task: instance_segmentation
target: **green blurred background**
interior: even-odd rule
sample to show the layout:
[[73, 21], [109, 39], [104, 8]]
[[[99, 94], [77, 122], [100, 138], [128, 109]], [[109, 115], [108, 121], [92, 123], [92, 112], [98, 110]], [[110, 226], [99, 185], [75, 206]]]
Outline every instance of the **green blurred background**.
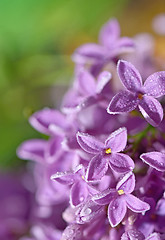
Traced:
[[40, 137], [40, 134], [33, 130], [28, 123], [28, 117], [35, 111], [47, 106], [54, 107], [58, 105], [58, 101], [72, 78], [74, 67], [70, 57], [75, 48], [84, 43], [97, 41], [97, 36], [100, 28], [110, 17], [117, 17], [121, 25], [122, 35], [132, 36], [140, 32], [151, 32], [151, 22], [153, 17], [157, 14], [165, 11], [165, 0], [159, 0], [155, 1], [149, 0], [59, 0], [0, 0], [0, 97], [0, 111], [1, 115], [0, 120], [0, 168], [2, 169], [18, 167], [23, 161], [17, 159], [16, 154], [16, 147], [24, 140], [30, 138]]

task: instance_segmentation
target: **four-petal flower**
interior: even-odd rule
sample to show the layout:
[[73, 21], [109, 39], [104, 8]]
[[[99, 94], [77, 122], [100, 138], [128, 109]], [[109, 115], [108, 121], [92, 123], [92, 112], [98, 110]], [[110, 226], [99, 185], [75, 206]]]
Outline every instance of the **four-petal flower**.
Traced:
[[108, 189], [103, 192], [92, 197], [92, 200], [96, 203], [100, 205], [105, 205], [109, 204], [108, 209], [108, 218], [111, 225], [113, 227], [117, 226], [123, 219], [126, 213], [127, 209], [127, 207], [133, 211], [133, 212], [142, 213], [150, 209], [150, 205], [149, 204], [142, 201], [138, 198], [131, 194], [133, 191], [135, 187], [135, 178], [133, 173], [129, 171], [117, 184], [116, 189]]
[[121, 81], [127, 90], [124, 90], [115, 95], [112, 99], [107, 109], [108, 113], [113, 114], [117, 114], [122, 113], [129, 112], [133, 110], [138, 106], [141, 112], [144, 117], [150, 124], [157, 127], [162, 120], [163, 118], [163, 110], [161, 104], [155, 99], [165, 95], [165, 71], [157, 72], [153, 74], [148, 77], [142, 86], [142, 79], [140, 74], [136, 68], [130, 63], [126, 61], [120, 60], [118, 63], [117, 68], [118, 74]]
[[90, 135], [78, 132], [77, 135], [77, 140], [82, 149], [89, 153], [94, 155], [89, 164], [87, 170], [87, 179], [88, 181], [99, 180], [104, 176], [107, 170], [109, 165], [111, 169], [117, 172], [122, 173], [128, 172], [134, 169], [134, 163], [132, 159], [127, 155], [119, 152], [124, 150], [125, 147], [127, 142], [127, 132], [126, 128], [120, 128], [114, 132], [108, 137], [104, 143], [101, 141]]

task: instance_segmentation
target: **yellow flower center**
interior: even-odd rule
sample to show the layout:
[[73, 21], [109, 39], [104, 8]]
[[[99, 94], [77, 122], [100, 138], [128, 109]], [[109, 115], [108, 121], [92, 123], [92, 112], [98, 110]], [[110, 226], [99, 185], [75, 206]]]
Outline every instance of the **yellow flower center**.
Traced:
[[105, 150], [106, 155], [107, 154], [110, 154], [111, 153], [111, 149], [109, 148]]
[[123, 195], [124, 193], [125, 192], [121, 189], [117, 191], [119, 195]]
[[138, 97], [141, 101], [143, 97], [143, 94], [139, 93], [138, 96]]
[[83, 175], [81, 176], [83, 180], [85, 180], [84, 176]]

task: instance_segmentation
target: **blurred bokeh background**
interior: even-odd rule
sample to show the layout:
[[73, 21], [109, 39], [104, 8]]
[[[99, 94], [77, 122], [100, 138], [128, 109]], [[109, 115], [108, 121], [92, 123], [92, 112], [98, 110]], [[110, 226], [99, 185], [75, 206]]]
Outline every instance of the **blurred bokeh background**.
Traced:
[[[152, 20], [156, 15], [165, 11], [165, 0], [159, 0], [155, 1], [151, 0], [90, 0], [11, 0], [1, 0], [0, 3], [0, 101], [0, 169], [6, 170], [18, 168], [24, 162], [16, 157], [16, 148], [23, 140], [38, 137], [39, 133], [32, 129], [28, 123], [28, 117], [35, 111], [47, 106], [52, 107], [57, 106], [62, 95], [73, 78], [74, 65], [71, 60], [71, 55], [75, 48], [84, 43], [89, 42], [96, 42], [98, 33], [101, 26], [111, 17], [116, 17], [120, 22], [123, 36], [126, 35], [131, 37], [140, 32], [149, 32], [154, 34], [151, 25]], [[156, 53], [165, 57], [165, 53], [163, 49], [165, 41], [163, 37], [155, 35], [157, 43]]]

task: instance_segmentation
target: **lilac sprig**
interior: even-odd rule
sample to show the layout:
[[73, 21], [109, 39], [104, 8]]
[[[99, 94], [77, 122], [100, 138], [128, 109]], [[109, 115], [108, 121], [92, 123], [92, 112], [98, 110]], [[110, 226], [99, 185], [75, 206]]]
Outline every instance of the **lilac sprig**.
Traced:
[[[45, 108], [33, 114], [28, 121], [39, 132], [48, 136], [44, 139], [37, 139], [27, 140], [21, 144], [17, 151], [18, 156], [23, 159], [28, 159], [34, 162], [32, 166], [34, 178], [34, 183], [25, 187], [35, 185], [31, 191], [36, 193], [34, 207], [31, 212], [32, 224], [28, 226], [32, 237], [23, 237], [19, 240], [42, 240], [135, 240], [164, 239], [165, 205], [165, 140], [164, 136], [165, 122], [163, 118], [165, 87], [165, 71], [160, 71], [153, 55], [153, 44], [146, 45], [146, 39], [153, 39], [150, 37], [134, 38], [138, 47], [134, 48], [133, 40], [126, 37], [120, 37], [120, 28], [116, 19], [112, 19], [104, 25], [99, 34], [99, 44], [92, 43], [83, 45], [76, 49], [73, 55], [73, 59], [76, 63], [74, 81], [72, 86], [64, 97], [60, 110]], [[7, 229], [9, 221], [2, 216], [0, 220], [4, 229], [0, 227], [0, 235], [4, 239], [9, 239], [1, 233]], [[147, 76], [151, 74], [143, 83], [142, 77]], [[128, 56], [128, 52], [134, 49], [135, 52]], [[144, 117], [136, 111], [138, 108]], [[121, 53], [124, 60], [119, 60]], [[133, 111], [139, 114], [134, 117]], [[122, 87], [126, 88], [119, 91], [115, 92]], [[11, 204], [6, 201], [9, 208]], [[137, 69], [141, 70], [141, 75]], [[116, 64], [118, 60], [117, 69]]]

